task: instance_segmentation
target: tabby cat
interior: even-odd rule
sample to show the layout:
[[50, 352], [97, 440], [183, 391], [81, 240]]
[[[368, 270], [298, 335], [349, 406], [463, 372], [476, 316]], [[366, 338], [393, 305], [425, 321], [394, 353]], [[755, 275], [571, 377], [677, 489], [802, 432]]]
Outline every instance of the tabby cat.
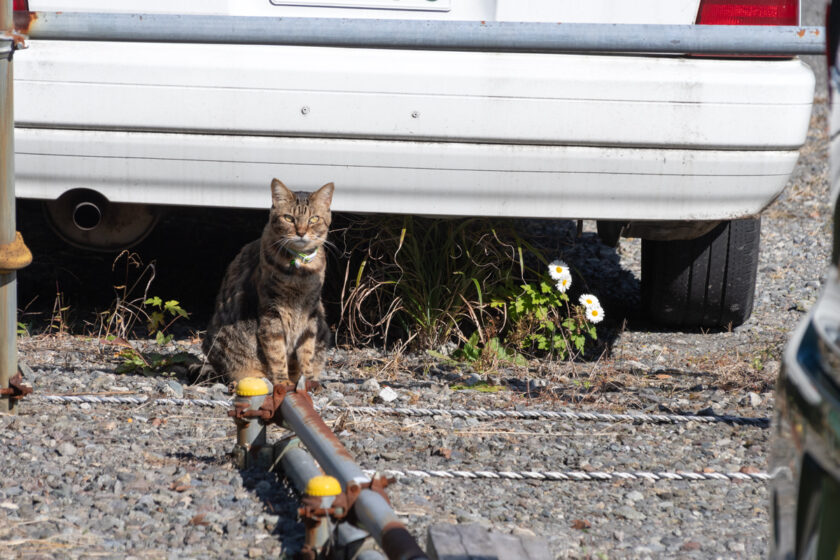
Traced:
[[334, 190], [334, 183], [329, 183], [312, 193], [290, 191], [278, 178], [271, 182], [272, 205], [268, 221], [260, 238], [244, 246], [228, 267], [216, 300], [214, 314], [203, 342], [203, 351], [215, 372], [232, 382], [247, 376], [263, 376], [275, 383], [290, 381], [295, 384], [302, 374], [308, 379], [316, 379], [324, 367], [329, 334], [321, 298], [326, 262], [323, 248], [331, 221], [330, 206]]

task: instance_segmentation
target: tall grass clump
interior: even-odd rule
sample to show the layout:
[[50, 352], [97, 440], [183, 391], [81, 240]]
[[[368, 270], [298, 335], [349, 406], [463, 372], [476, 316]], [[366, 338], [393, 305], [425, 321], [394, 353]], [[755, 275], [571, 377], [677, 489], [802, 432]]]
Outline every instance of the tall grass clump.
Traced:
[[568, 267], [559, 261], [549, 262], [540, 251], [517, 234], [513, 220], [472, 218], [428, 218], [412, 216], [379, 215], [352, 219], [343, 234], [350, 258], [345, 263], [339, 330], [350, 343], [402, 343], [414, 349], [435, 350], [446, 344], [457, 343], [458, 349], [452, 356], [469, 361], [492, 365], [500, 361], [519, 363], [522, 355], [548, 355], [562, 359], [581, 354], [587, 342], [596, 338], [595, 325], [604, 315], [595, 296], [584, 294], [588, 302], [573, 303], [567, 294], [573, 280]]
[[497, 313], [490, 313], [488, 295], [525, 274], [521, 243], [510, 226], [504, 223], [471, 218], [446, 219], [409, 216], [382, 215], [353, 219], [345, 232], [345, 241], [351, 256], [346, 265], [341, 307], [341, 325], [352, 343], [403, 341], [416, 348], [435, 348], [451, 340], [466, 339], [475, 331], [493, 331]]

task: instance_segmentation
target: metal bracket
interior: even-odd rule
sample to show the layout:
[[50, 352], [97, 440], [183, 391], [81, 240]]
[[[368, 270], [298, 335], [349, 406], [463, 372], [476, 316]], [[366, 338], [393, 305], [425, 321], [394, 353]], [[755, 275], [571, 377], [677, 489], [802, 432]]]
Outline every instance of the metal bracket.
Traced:
[[[20, 232], [16, 232], [16, 236], [13, 242], [6, 244], [0, 244], [0, 274], [7, 274], [23, 268], [29, 265], [32, 261], [32, 255], [29, 249], [25, 244]], [[2, 47], [0, 47], [0, 55], [2, 55]]]
[[308, 392], [316, 390], [320, 388], [320, 384], [315, 381], [305, 381], [302, 376], [296, 386], [292, 384], [275, 384], [271, 395], [267, 395], [259, 409], [255, 410], [248, 409], [248, 405], [244, 403], [238, 403], [234, 405], [234, 409], [228, 411], [228, 415], [236, 419], [245, 419], [258, 418], [267, 424], [273, 423], [278, 424], [282, 424], [282, 418], [279, 413], [279, 410], [287, 393], [292, 392], [300, 393], [308, 397]]
[[28, 48], [28, 36], [17, 31], [13, 30], [8, 30], [0, 33], [0, 58], [7, 60], [11, 60], [15, 51]]
[[33, 388], [23, 384], [23, 380], [20, 367], [17, 372], [13, 377], [9, 379], [9, 388], [0, 388], [0, 397], [18, 400], [29, 394], [33, 393]]

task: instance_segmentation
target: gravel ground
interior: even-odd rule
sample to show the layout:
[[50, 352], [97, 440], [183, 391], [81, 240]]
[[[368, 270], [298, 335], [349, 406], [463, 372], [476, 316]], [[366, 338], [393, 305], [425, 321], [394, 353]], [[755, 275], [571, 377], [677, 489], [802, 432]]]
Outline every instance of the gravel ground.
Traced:
[[[633, 312], [638, 299], [639, 241], [624, 240], [618, 253], [600, 244], [588, 223], [579, 239], [570, 225], [550, 224], [560, 255], [579, 269], [593, 291], [601, 296], [608, 316], [602, 329], [603, 355], [585, 363], [532, 362], [527, 368], [504, 368], [485, 376], [428, 357], [347, 348], [332, 350], [319, 402], [339, 407], [324, 414], [362, 466], [379, 469], [542, 470], [569, 471], [762, 471], [767, 468], [768, 430], [760, 427], [690, 422], [678, 425], [622, 422], [453, 419], [444, 415], [427, 418], [363, 415], [347, 407], [376, 403], [384, 385], [395, 390], [398, 404], [445, 408], [536, 408], [593, 411], [675, 412], [770, 417], [773, 405], [772, 386], [785, 338], [819, 294], [830, 249], [825, 132], [826, 107], [823, 98], [816, 106], [809, 139], [788, 189], [764, 215], [756, 307], [751, 321], [731, 332], [681, 332], [656, 330]], [[30, 396], [20, 406], [17, 416], [0, 416], [0, 558], [264, 558], [296, 550], [302, 542], [302, 526], [296, 521], [296, 495], [275, 475], [232, 468], [228, 455], [234, 443], [234, 427], [221, 408], [51, 404]], [[395, 507], [421, 541], [430, 523], [474, 522], [500, 532], [545, 536], [556, 558], [759, 558], [767, 551], [767, 492], [762, 482], [607, 481], [597, 482], [470, 481], [405, 478], [388, 490]], [[20, 357], [34, 372], [28, 379], [38, 394], [119, 394], [228, 398], [225, 386], [191, 382], [183, 376], [115, 375], [120, 347], [90, 338], [52, 335], [20, 338]], [[504, 388], [496, 393], [452, 389], [453, 385], [471, 385], [487, 380]], [[198, 354], [197, 338], [172, 344]]]

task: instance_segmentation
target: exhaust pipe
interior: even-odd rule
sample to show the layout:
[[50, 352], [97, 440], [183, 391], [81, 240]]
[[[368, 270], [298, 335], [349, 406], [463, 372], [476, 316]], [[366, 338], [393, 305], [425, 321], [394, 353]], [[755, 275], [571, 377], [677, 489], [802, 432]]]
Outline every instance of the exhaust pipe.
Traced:
[[98, 204], [88, 201], [77, 203], [72, 214], [72, 219], [73, 223], [79, 230], [86, 231], [92, 230], [99, 226], [102, 220], [102, 209]]
[[102, 194], [92, 189], [78, 188], [64, 192], [58, 199], [45, 202], [45, 212], [49, 223], [56, 234], [70, 244], [80, 248], [107, 252], [118, 251], [135, 245], [147, 236], [159, 219], [159, 213], [157, 208], [142, 204], [111, 202]]

